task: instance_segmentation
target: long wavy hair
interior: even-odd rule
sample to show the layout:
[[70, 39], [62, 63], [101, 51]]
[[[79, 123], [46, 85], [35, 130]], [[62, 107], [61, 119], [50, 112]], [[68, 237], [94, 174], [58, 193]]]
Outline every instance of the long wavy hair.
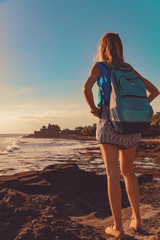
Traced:
[[94, 62], [101, 61], [108, 61], [106, 62], [112, 65], [113, 62], [116, 62], [119, 66], [124, 67], [129, 67], [131, 66], [127, 63], [125, 63], [123, 53], [123, 48], [121, 40], [118, 33], [108, 32], [101, 38], [97, 49], [97, 52], [94, 57]]

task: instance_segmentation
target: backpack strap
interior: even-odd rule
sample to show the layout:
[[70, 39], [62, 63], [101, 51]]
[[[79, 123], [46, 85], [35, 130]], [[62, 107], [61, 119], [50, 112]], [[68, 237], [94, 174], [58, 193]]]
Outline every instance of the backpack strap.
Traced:
[[[109, 107], [109, 103], [108, 101], [106, 105], [108, 106], [107, 112], [106, 110], [109, 125], [110, 125], [113, 130], [114, 130], [114, 126], [110, 118], [110, 112]], [[103, 98], [102, 91], [99, 87], [100, 91], [101, 99], [101, 106], [100, 111], [99, 118], [102, 118], [102, 99], [105, 100]]]
[[110, 69], [118, 69], [118, 66], [115, 66], [110, 64], [106, 62], [100, 62], [103, 66], [108, 67]]
[[112, 71], [112, 69], [116, 70], [125, 71], [130, 71], [131, 72], [133, 68], [130, 64], [129, 67], [119, 67], [118, 64], [116, 64], [117, 66], [109, 64], [106, 62], [99, 62], [104, 66], [110, 68]]

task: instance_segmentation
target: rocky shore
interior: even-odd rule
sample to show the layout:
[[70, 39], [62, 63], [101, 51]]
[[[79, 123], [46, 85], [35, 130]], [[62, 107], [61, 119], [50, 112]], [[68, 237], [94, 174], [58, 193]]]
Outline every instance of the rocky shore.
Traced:
[[[7, 240], [88, 240], [97, 240], [114, 239], [104, 234], [104, 230], [112, 221], [111, 213], [108, 200], [107, 189], [107, 180], [106, 175], [98, 175], [93, 172], [89, 172], [79, 169], [76, 164], [59, 164], [49, 166], [41, 171], [32, 171], [19, 173], [9, 176], [0, 176], [0, 217], [1, 221], [0, 232], [0, 239]], [[141, 206], [140, 208], [143, 221], [142, 225], [143, 231], [136, 232], [128, 228], [131, 215], [131, 211], [125, 188], [124, 182], [121, 180], [122, 198], [122, 212], [124, 227], [126, 234], [126, 239], [144, 239], [151, 240], [160, 239], [160, 213], [159, 209], [160, 203], [160, 199], [159, 182], [153, 179], [154, 173], [144, 171], [139, 169], [140, 176], [138, 178], [140, 188], [141, 200]], [[159, 154], [159, 144], [151, 142], [145, 143], [141, 142], [136, 153], [144, 156], [144, 154]]]

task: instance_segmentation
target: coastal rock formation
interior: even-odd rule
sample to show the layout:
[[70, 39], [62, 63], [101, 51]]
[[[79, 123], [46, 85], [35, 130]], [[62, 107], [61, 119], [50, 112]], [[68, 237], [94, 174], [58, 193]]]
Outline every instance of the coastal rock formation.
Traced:
[[[61, 130], [61, 129], [58, 125], [52, 124], [49, 123], [48, 127], [44, 126], [43, 125], [39, 131], [34, 131], [34, 133], [27, 136], [23, 136], [26, 138], [55, 138], [60, 137], [58, 138], [77, 139], [89, 139], [85, 137], [89, 137], [92, 139], [90, 140], [95, 140], [96, 128], [96, 124], [91, 125], [93, 126], [76, 127], [75, 130], [65, 129]], [[160, 137], [160, 114], [158, 111], [153, 117], [150, 128], [148, 131], [142, 133], [142, 137], [145, 138], [151, 138], [149, 139], [155, 138], [159, 139]]]
[[[75, 217], [82, 217], [94, 213], [97, 218], [106, 218], [111, 215], [107, 193], [107, 180], [106, 175], [97, 175], [96, 173], [80, 170], [76, 164], [69, 165], [65, 164], [58, 164], [46, 167], [43, 171], [34, 171], [19, 173], [9, 176], [4, 176], [0, 177], [0, 217], [1, 221], [0, 234], [0, 239], [9, 240], [30, 240], [34, 239], [43, 240], [53, 239], [62, 240], [101, 240], [106, 239], [91, 225], [81, 224]], [[125, 208], [129, 206], [129, 204], [125, 189], [124, 183], [121, 181], [122, 195], [122, 207]], [[148, 174], [138, 177], [139, 184], [143, 185], [144, 182], [152, 182], [152, 175], [146, 175]]]
[[59, 126], [57, 125], [52, 124], [52, 125], [49, 123], [48, 127], [44, 126], [41, 126], [43, 127], [39, 130], [41, 131], [34, 131], [34, 134], [30, 134], [27, 136], [24, 137], [35, 138], [52, 138], [59, 137], [60, 132], [61, 130]]
[[34, 134], [29, 134], [28, 136], [24, 136], [24, 138], [59, 138], [76, 139], [88, 139], [88, 136], [91, 140], [95, 140], [96, 126], [96, 124], [93, 124], [93, 126], [77, 127], [76, 126], [75, 130], [65, 129], [61, 130], [61, 129], [58, 125], [50, 124], [49, 123], [48, 127], [44, 126], [38, 131], [34, 131]]

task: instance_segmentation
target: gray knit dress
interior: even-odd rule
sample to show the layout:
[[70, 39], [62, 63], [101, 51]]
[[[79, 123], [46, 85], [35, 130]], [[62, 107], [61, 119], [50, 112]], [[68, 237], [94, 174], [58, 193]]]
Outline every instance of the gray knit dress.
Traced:
[[131, 147], [135, 145], [140, 141], [141, 137], [141, 133], [128, 134], [124, 134], [116, 133], [110, 125], [107, 115], [108, 107], [107, 105], [103, 105], [102, 110], [102, 116], [103, 117], [99, 118], [96, 131], [96, 138], [99, 143], [106, 143], [116, 145], [120, 148], [118, 149], [126, 149]]

